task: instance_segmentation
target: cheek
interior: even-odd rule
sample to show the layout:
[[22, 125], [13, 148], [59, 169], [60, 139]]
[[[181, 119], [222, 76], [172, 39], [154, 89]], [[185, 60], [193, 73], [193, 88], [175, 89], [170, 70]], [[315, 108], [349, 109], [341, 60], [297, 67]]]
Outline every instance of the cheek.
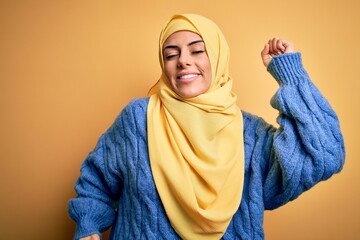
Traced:
[[211, 84], [212, 78], [212, 74], [211, 65], [209, 61], [209, 59], [206, 59], [204, 62], [203, 66], [205, 67], [203, 68], [207, 79], [209, 82], [209, 84]]
[[173, 74], [174, 74], [173, 66], [171, 65], [174, 65], [168, 62], [167, 62], [165, 63], [164, 64], [164, 72], [168, 79], [171, 79]]

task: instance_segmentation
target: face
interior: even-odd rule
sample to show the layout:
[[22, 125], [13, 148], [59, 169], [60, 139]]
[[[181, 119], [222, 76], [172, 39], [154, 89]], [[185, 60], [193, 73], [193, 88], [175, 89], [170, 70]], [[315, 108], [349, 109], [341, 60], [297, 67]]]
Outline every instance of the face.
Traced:
[[212, 78], [210, 61], [206, 52], [205, 45], [202, 39], [198, 34], [188, 31], [180, 31], [174, 33], [168, 37], [163, 46], [164, 68], [165, 73], [169, 81], [169, 85], [174, 92], [181, 97], [186, 98], [192, 98], [206, 92], [209, 88], [211, 84]]

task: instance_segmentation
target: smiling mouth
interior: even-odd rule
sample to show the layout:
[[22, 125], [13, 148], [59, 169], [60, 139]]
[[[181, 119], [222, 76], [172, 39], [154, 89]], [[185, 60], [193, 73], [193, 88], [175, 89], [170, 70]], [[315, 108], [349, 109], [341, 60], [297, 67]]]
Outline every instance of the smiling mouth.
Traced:
[[189, 79], [199, 76], [199, 74], [188, 74], [180, 76], [179, 75], [178, 79]]
[[179, 76], [177, 78], [178, 81], [184, 83], [189, 83], [193, 81], [199, 77], [200, 75], [201, 74], [197, 74], [191, 73], [193, 74], [187, 74]]

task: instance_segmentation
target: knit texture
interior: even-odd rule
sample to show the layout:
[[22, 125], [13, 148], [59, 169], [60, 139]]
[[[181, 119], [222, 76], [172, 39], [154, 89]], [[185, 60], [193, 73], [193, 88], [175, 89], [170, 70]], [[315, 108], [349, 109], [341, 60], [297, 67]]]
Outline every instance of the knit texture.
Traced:
[[[241, 204], [222, 239], [264, 239], [263, 222], [264, 210], [277, 208], [293, 200], [320, 181], [325, 180], [342, 169], [345, 157], [344, 144], [337, 117], [329, 104], [310, 80], [302, 65], [300, 53], [291, 53], [274, 57], [267, 69], [280, 85], [270, 104], [279, 111], [278, 123], [280, 127], [276, 128], [258, 117], [243, 111], [244, 125], [245, 167], [245, 177]], [[148, 98], [134, 99], [126, 106], [110, 128], [101, 136], [95, 149], [88, 155], [81, 168], [81, 174], [75, 186], [78, 197], [69, 201], [69, 214], [77, 224], [75, 239], [101, 232], [112, 226], [110, 239], [180, 239], [169, 222], [156, 189], [150, 167], [147, 143], [146, 114]]]

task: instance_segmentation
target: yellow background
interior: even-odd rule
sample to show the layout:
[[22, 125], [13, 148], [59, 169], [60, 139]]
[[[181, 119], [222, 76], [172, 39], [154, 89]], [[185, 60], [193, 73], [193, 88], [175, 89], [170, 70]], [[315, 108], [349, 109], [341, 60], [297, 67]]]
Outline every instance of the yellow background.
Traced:
[[95, 145], [100, 134], [108, 128], [122, 108], [131, 98], [145, 96], [149, 87], [156, 81], [160, 74], [157, 55], [157, 43], [159, 32], [165, 22], [175, 13], [194, 12], [211, 18], [220, 26], [228, 40], [232, 52], [231, 65], [231, 74], [235, 80], [235, 92], [239, 95], [238, 102], [242, 109], [261, 116], [275, 125], [276, 111], [269, 106], [270, 99], [277, 89], [277, 85], [262, 65], [260, 54], [265, 42], [273, 36], [289, 39], [303, 55], [303, 62], [314, 82], [328, 99], [339, 116], [346, 144], [347, 155], [345, 167], [342, 173], [318, 185], [295, 201], [277, 210], [266, 212], [264, 223], [266, 239], [360, 239], [359, 180], [360, 171], [358, 138], [359, 134], [359, 107], [360, 5], [358, 0], [253, 1], [196, 1], [192, 0], [174, 1], [165, 0], [139, 1], [0, 1], [0, 220], [0, 239], [72, 239], [75, 226], [67, 214], [67, 200], [75, 196], [73, 186], [79, 174], [80, 165], [88, 153]]

